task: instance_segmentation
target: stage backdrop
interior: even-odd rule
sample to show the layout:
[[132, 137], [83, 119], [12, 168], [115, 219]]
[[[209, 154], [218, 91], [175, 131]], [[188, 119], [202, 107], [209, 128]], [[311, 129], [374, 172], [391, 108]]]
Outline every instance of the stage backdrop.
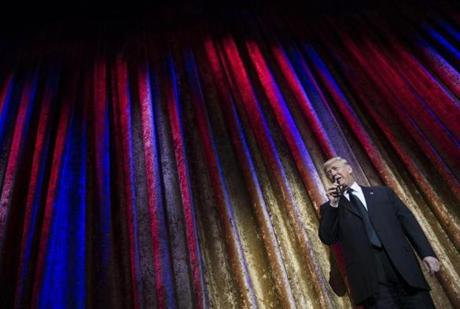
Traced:
[[340, 247], [329, 248], [320, 243], [317, 232], [319, 206], [326, 200], [323, 185], [328, 183], [320, 166], [329, 157], [339, 155], [351, 161], [357, 181], [365, 185], [389, 185], [409, 207], [422, 226], [441, 261], [441, 271], [435, 276], [426, 275], [438, 308], [460, 308], [460, 16], [457, 11], [443, 6], [420, 12], [396, 9], [388, 16], [372, 13], [314, 18], [277, 17], [273, 14], [225, 14], [207, 19], [192, 18], [162, 29], [154, 18], [135, 21], [128, 26], [122, 23], [87, 24], [66, 32], [54, 24], [17, 48], [13, 56], [2, 46], [3, 60], [0, 75], [0, 271], [2, 308], [207, 308], [351, 308]]

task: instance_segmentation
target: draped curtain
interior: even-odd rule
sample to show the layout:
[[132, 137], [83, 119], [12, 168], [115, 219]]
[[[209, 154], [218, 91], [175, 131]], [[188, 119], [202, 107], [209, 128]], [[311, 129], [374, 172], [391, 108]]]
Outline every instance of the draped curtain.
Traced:
[[115, 30], [93, 25], [71, 32], [51, 26], [11, 55], [3, 44], [0, 78], [0, 282], [2, 308], [153, 308], [350, 308], [351, 304], [340, 246], [325, 247], [317, 237], [319, 207], [325, 200], [323, 162], [336, 154], [350, 160], [357, 182], [366, 185], [389, 185], [408, 206], [422, 226], [441, 261], [441, 271], [435, 276], [426, 275], [438, 308], [460, 307], [460, 70], [460, 11], [439, 5], [431, 10], [416, 11], [395, 9], [388, 17], [377, 13], [304, 18], [258, 14], [234, 14], [183, 22], [181, 26], [159, 29], [154, 20], [144, 19], [125, 29], [126, 24], [118, 24]]

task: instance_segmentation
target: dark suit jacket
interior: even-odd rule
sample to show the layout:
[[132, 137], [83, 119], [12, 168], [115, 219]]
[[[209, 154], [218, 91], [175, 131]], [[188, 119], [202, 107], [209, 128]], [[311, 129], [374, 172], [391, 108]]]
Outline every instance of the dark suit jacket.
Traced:
[[[389, 187], [362, 187], [368, 208], [368, 215], [390, 259], [399, 273], [404, 279], [406, 283], [415, 288], [429, 289], [421, 270], [415, 254], [411, 248], [411, 244], [420, 257], [435, 256], [434, 252], [420, 226], [411, 212]], [[350, 203], [345, 197], [341, 197], [338, 208], [333, 208], [327, 203], [322, 205], [320, 211], [321, 216], [319, 231], [319, 236], [322, 242], [329, 245], [339, 242], [342, 246], [350, 288], [354, 302], [358, 304], [374, 294], [378, 284], [374, 255], [364, 227], [360, 213], [352, 207]]]

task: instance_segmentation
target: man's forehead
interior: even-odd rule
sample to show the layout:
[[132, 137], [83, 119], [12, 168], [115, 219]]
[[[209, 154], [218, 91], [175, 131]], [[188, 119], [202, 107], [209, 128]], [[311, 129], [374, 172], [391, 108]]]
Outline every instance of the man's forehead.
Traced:
[[345, 165], [345, 164], [346, 163], [341, 160], [337, 160], [328, 164], [325, 170], [328, 171], [330, 171], [332, 169], [341, 167]]

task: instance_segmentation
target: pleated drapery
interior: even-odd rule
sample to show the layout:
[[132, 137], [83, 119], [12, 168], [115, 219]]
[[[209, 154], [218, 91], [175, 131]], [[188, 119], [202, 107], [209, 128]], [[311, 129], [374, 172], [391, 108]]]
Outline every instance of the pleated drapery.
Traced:
[[46, 29], [55, 36], [42, 35], [0, 66], [0, 171], [1, 179], [0, 216], [0, 295], [3, 308], [209, 308], [351, 308], [340, 246], [324, 247], [317, 235], [319, 206], [325, 201], [323, 161], [338, 154], [352, 163], [356, 179], [364, 185], [389, 185], [415, 214], [443, 264], [437, 276], [427, 276], [435, 303], [440, 308], [460, 307], [460, 179], [457, 172], [460, 168], [460, 12], [441, 5], [426, 13], [403, 10], [391, 20], [375, 13], [310, 20], [249, 14], [226, 16], [159, 30], [151, 20], [141, 20], [127, 30], [124, 23], [112, 31], [92, 25], [78, 35]]

